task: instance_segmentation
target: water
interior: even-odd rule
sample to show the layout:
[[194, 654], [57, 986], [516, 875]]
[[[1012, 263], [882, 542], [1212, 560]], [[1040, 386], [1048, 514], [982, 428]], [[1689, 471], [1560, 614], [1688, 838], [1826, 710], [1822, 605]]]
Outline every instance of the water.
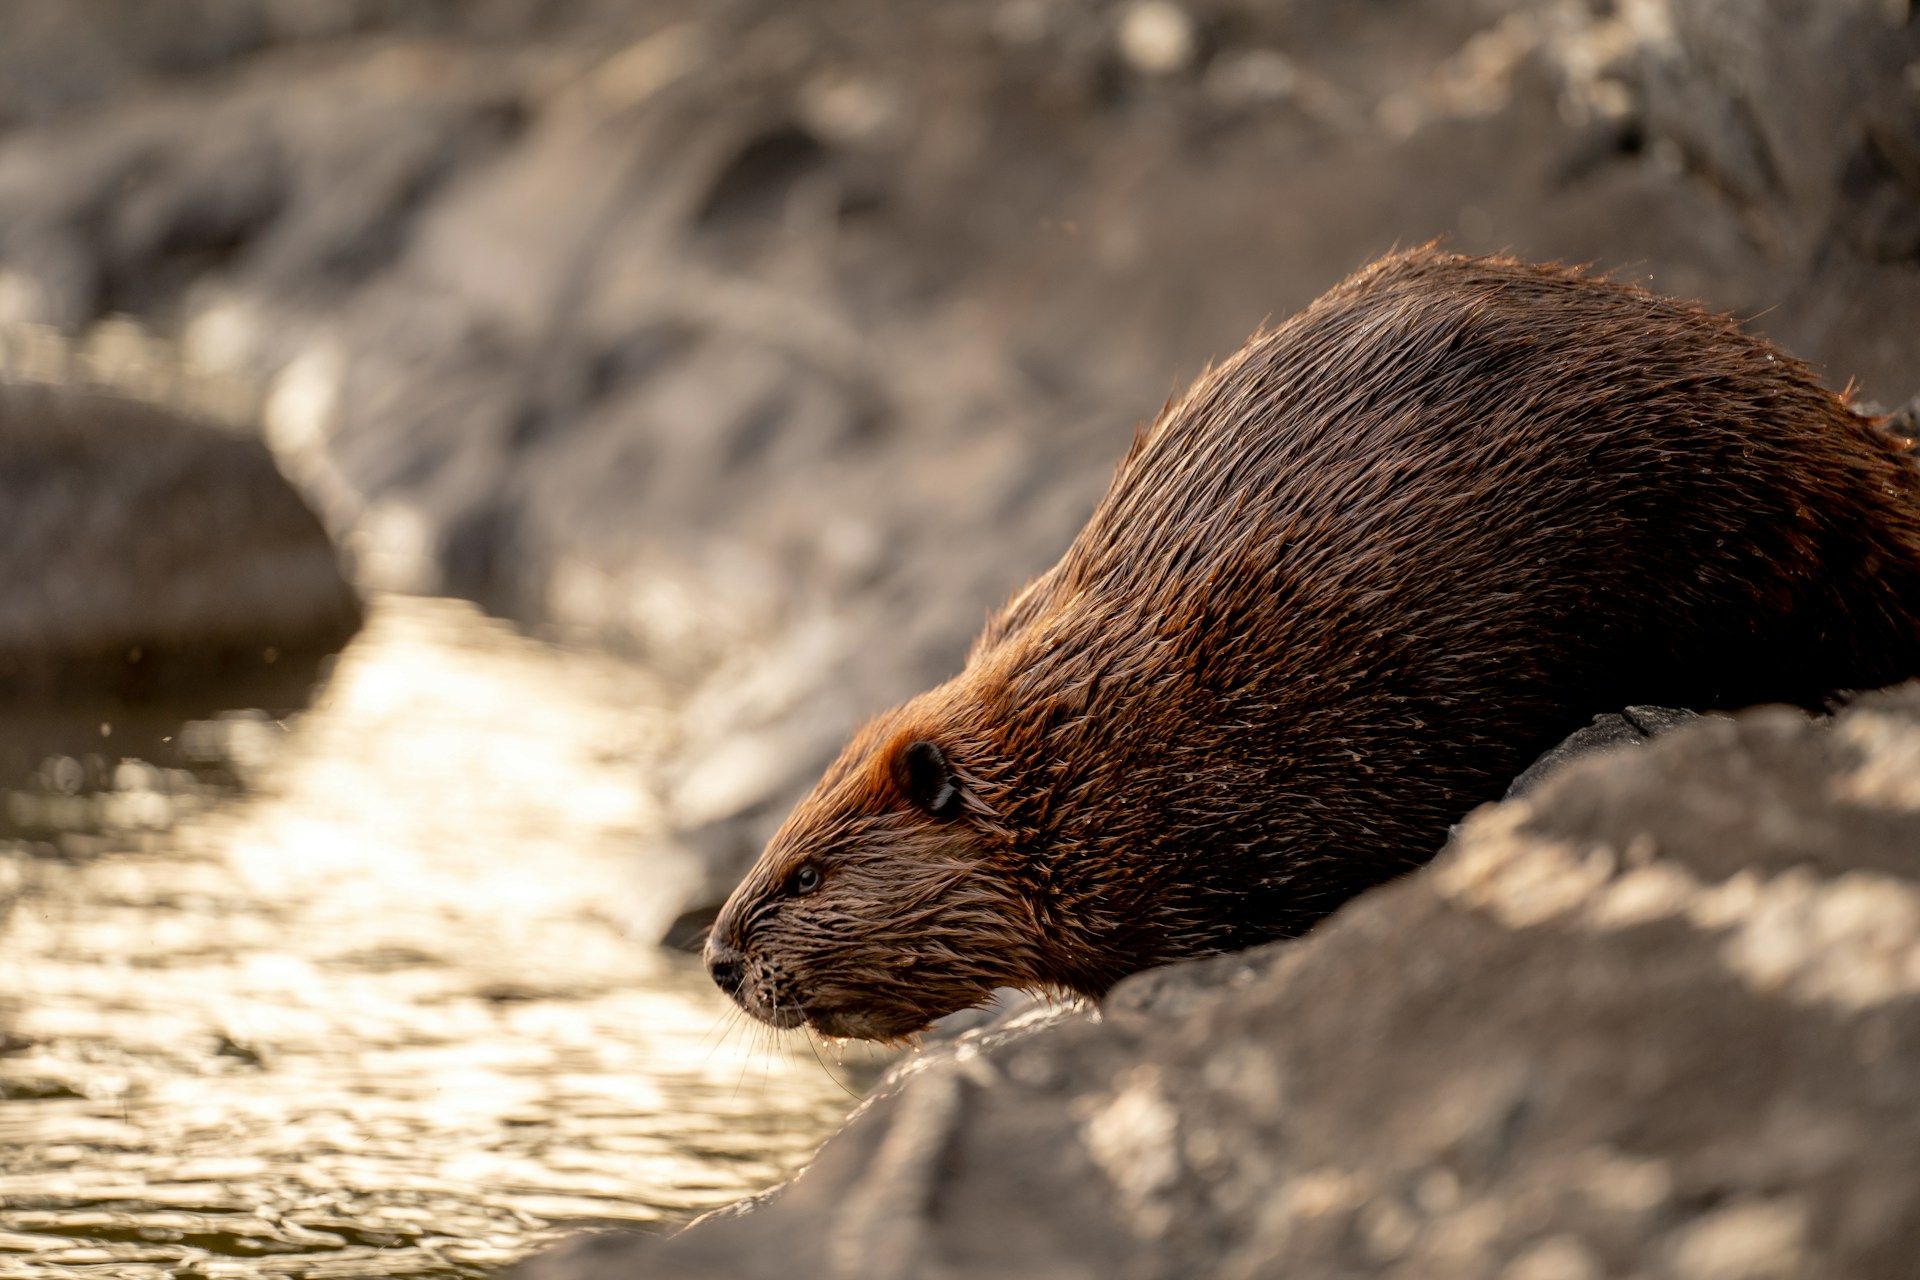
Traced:
[[800, 1164], [843, 1117], [872, 1062], [837, 1064], [807, 1041], [775, 1042], [735, 1018], [690, 957], [664, 952], [636, 938], [676, 896], [669, 863], [645, 854], [659, 821], [641, 781], [668, 738], [664, 692], [631, 668], [547, 649], [448, 601], [382, 601], [312, 707], [285, 724], [274, 714], [113, 722], [83, 708], [10, 727], [0, 860], [0, 1277], [459, 1276], [483, 1274], [580, 1225], [667, 1223], [771, 1184]]

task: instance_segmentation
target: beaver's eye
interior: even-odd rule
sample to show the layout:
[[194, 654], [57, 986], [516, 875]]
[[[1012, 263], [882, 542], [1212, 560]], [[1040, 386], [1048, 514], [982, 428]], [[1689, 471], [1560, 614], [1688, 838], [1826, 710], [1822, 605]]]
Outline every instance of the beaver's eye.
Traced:
[[795, 896], [803, 896], [811, 893], [818, 889], [823, 878], [817, 867], [809, 863], [800, 866], [790, 877], [788, 883], [789, 892]]
[[951, 817], [959, 811], [961, 798], [955, 778], [940, 748], [931, 741], [914, 741], [904, 748], [896, 762], [896, 780], [907, 800], [934, 817]]

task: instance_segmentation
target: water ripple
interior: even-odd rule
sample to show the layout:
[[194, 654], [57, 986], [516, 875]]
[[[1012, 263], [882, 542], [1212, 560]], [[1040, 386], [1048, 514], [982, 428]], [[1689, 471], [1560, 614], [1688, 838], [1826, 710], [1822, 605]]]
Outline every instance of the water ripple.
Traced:
[[[671, 1221], [767, 1185], [800, 1163], [850, 1106], [845, 1081], [819, 1066], [809, 1045], [773, 1042], [734, 1019], [692, 960], [636, 941], [679, 901], [673, 864], [645, 853], [659, 821], [642, 783], [668, 732], [662, 691], [630, 668], [589, 656], [557, 654], [448, 601], [382, 601], [316, 704], [285, 732], [260, 715], [228, 719], [229, 767], [252, 782], [249, 795], [211, 799], [175, 766], [111, 767], [101, 789], [41, 785], [13, 802], [43, 829], [0, 842], [0, 1093], [0, 1277], [460, 1276], [481, 1275], [568, 1228]], [[91, 844], [48, 844], [45, 800], [62, 798]]]

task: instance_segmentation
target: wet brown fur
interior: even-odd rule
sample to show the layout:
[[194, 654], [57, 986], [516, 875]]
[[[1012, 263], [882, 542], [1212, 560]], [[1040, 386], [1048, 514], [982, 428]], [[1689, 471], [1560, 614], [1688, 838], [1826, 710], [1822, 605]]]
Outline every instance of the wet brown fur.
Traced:
[[[867, 724], [788, 821], [724, 909], [715, 937], [745, 956], [741, 1003], [760, 1018], [848, 1035], [893, 1038], [1006, 985], [1096, 994], [1138, 968], [1299, 933], [1358, 892], [1430, 858], [1452, 824], [1591, 715], [1637, 702], [1719, 709], [1770, 701], [1815, 706], [1837, 691], [1883, 685], [1920, 671], [1920, 477], [1898, 441], [1820, 385], [1810, 371], [1720, 315], [1565, 269], [1425, 250], [1376, 262], [1206, 374], [1136, 437], [1106, 496], [1064, 557], [991, 620], [959, 676]], [[946, 753], [962, 812], [938, 819], [906, 801], [896, 763], [907, 744], [924, 739]], [[822, 875], [813, 893], [791, 892], [803, 863]]]

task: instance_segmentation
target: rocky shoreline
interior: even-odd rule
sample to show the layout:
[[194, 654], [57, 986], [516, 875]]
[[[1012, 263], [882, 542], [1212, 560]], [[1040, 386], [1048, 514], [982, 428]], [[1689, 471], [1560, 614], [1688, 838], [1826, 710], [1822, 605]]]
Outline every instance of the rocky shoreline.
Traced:
[[1473, 1276], [1573, 1280], [1611, 1276], [1903, 1278], [1920, 1248], [1920, 1122], [1912, 1105], [1920, 1079], [1920, 685], [1869, 697], [1827, 724], [1775, 709], [1688, 724], [1641, 751], [1615, 751], [1573, 763], [1528, 796], [1479, 811], [1434, 864], [1352, 904], [1304, 940], [1140, 974], [1117, 987], [1097, 1015], [1033, 1015], [920, 1056], [883, 1086], [797, 1180], [744, 1210], [713, 1214], [674, 1238], [591, 1237], [523, 1265], [517, 1280], [732, 1277]]

